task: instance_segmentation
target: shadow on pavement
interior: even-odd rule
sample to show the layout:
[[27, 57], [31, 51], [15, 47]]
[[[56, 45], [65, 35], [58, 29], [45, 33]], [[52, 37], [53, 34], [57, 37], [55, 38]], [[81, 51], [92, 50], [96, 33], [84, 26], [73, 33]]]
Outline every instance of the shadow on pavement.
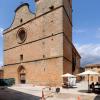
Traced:
[[96, 100], [100, 100], [100, 95], [98, 95], [93, 99]]
[[79, 92], [86, 93], [92, 93], [87, 90], [79, 90]]
[[39, 100], [40, 98], [40, 97], [33, 95], [28, 94], [14, 90], [6, 88], [2, 89], [0, 89], [0, 100]]

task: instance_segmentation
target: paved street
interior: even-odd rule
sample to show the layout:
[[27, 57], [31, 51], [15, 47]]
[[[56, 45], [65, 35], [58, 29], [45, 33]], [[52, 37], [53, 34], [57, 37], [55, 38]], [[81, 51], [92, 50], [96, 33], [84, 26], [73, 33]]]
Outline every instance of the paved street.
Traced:
[[77, 82], [76, 87], [72, 88], [64, 88], [66, 89], [60, 88], [60, 93], [56, 94], [58, 93], [55, 93], [55, 88], [57, 87], [52, 87], [51, 91], [50, 92], [48, 88], [41, 86], [27, 86], [29, 85], [15, 86], [9, 88], [12, 89], [23, 92], [27, 94], [33, 95], [34, 94], [36, 96], [40, 97], [42, 96], [42, 92], [43, 88], [45, 88], [47, 89], [44, 89], [44, 94], [46, 98], [46, 100], [76, 100], [78, 99], [78, 95], [81, 99], [82, 100], [100, 100], [100, 95], [98, 94], [90, 93], [86, 93], [88, 88], [88, 86], [87, 82], [80, 82], [82, 83], [78, 83]]
[[6, 88], [4, 89], [0, 89], [0, 100], [39, 100], [39, 97], [37, 96], [32, 95], [21, 92], [14, 90]]
[[50, 90], [46, 87], [45, 86], [45, 90], [43, 86], [30, 86], [26, 84], [27, 85], [22, 85], [14, 86], [7, 88], [3, 89], [5, 90], [0, 89], [0, 100], [39, 100], [42, 95], [42, 90], [44, 90], [44, 93], [46, 100], [78, 100], [78, 98], [79, 96], [81, 100], [100, 100], [100, 95], [98, 94], [90, 93], [86, 93], [87, 87], [87, 82], [80, 82], [82, 83], [77, 83], [76, 88], [66, 88], [66, 89], [60, 88], [61, 90], [60, 89], [60, 93], [57, 94], [55, 91], [55, 87], [51, 87], [53, 88]]

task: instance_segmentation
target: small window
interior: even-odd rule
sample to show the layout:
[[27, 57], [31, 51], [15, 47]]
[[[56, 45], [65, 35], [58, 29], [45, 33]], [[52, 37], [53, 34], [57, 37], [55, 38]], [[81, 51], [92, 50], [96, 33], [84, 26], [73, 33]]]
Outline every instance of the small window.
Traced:
[[49, 7], [50, 10], [53, 10], [54, 8], [53, 4], [52, 6]]
[[44, 67], [44, 71], [45, 73], [45, 69]]
[[20, 57], [20, 61], [23, 61], [23, 54], [21, 54]]
[[43, 55], [43, 58], [45, 58], [45, 55]]
[[20, 20], [20, 23], [24, 22], [23, 21], [22, 17]]

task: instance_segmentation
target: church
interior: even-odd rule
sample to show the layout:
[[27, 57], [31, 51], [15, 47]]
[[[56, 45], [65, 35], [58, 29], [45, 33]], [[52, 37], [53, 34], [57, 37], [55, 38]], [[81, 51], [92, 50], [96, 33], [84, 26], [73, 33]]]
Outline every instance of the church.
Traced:
[[3, 35], [4, 41], [4, 48], [3, 52], [4, 56], [4, 78], [14, 78], [16, 84], [24, 84], [45, 85], [49, 85], [54, 86], [61, 85], [61, 84], [64, 80], [61, 76], [62, 74], [69, 73], [74, 74], [78, 73], [80, 66], [80, 58], [81, 58], [79, 54], [75, 48], [72, 42], [72, 0], [35, 0], [36, 4], [36, 11], [34, 14], [30, 11], [29, 6], [27, 3], [25, 3], [19, 6], [15, 11], [15, 17], [10, 27], [4, 31]]

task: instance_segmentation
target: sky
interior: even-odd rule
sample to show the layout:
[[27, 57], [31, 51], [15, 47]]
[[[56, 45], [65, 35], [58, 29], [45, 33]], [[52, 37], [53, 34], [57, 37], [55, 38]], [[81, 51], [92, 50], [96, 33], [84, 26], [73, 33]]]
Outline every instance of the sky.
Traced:
[[[100, 50], [100, 17], [100, 12], [99, 14], [100, 6], [100, 0], [72, 0], [73, 2], [73, 42], [75, 46], [79, 52], [82, 58], [81, 59], [81, 66], [83, 67], [87, 64], [100, 63], [100, 54], [99, 56]], [[11, 24], [15, 15], [15, 12], [14, 12], [17, 7], [23, 3], [29, 3], [30, 7], [30, 10], [33, 12], [35, 12], [35, 7], [34, 0], [0, 0], [0, 34], [0, 65], [3, 65], [3, 41], [2, 30], [7, 28], [10, 27]]]
[[73, 41], [81, 56], [82, 57], [81, 62], [81, 66], [85, 66], [87, 64], [91, 64], [100, 63], [100, 12], [99, 14], [100, 10], [100, 0], [73, 0]]

